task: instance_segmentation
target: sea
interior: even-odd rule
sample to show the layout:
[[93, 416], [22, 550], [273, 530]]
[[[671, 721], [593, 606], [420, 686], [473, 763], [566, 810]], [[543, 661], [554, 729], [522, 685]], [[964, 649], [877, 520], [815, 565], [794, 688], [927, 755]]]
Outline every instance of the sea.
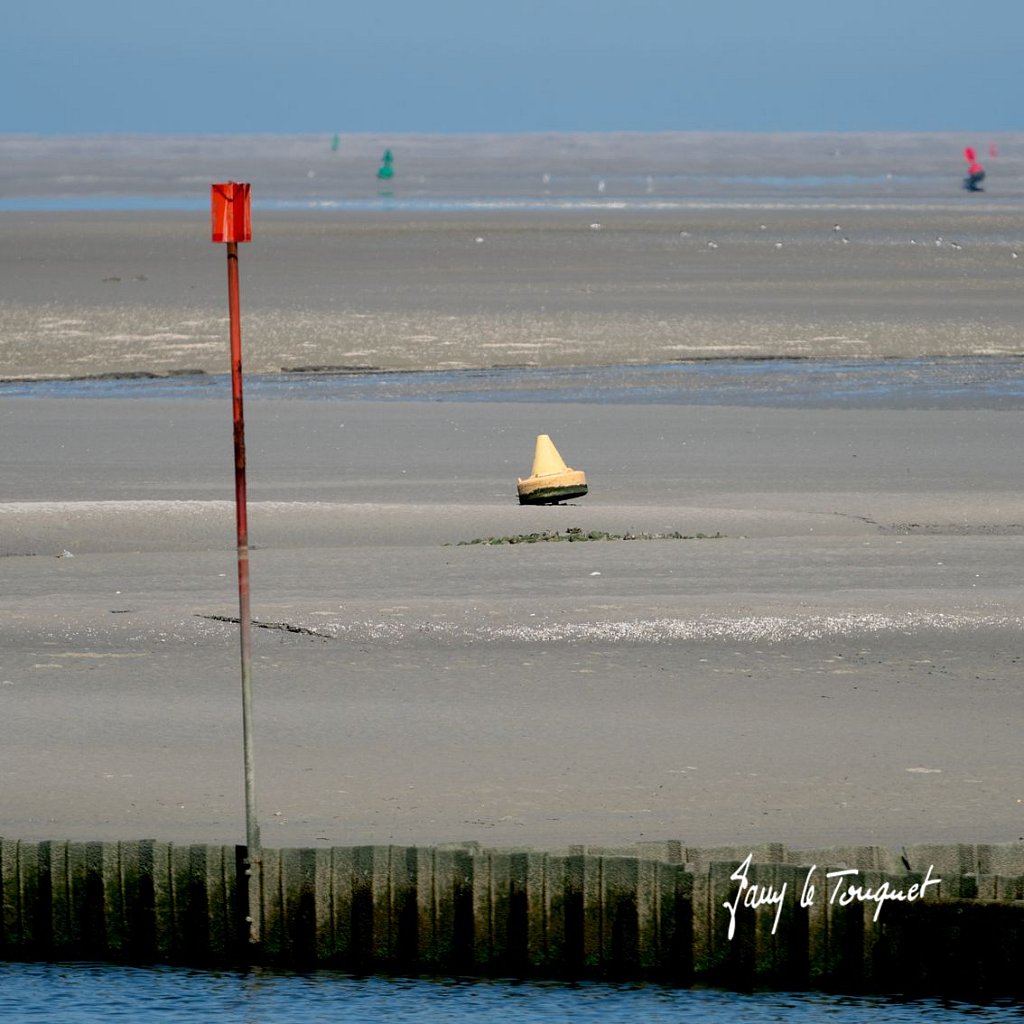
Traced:
[[[969, 202], [990, 215], [1024, 221], [1024, 134], [976, 137], [960, 133], [719, 135], [707, 133], [420, 136], [324, 134], [316, 135], [48, 137], [0, 135], [0, 213], [104, 211], [196, 211], [208, 208], [209, 183], [228, 179], [260, 181], [253, 210], [430, 211], [451, 214], [491, 211], [714, 210], [964, 210]], [[548, 983], [509, 980], [355, 977], [333, 972], [222, 971], [77, 963], [0, 963], [0, 1022], [218, 1022], [222, 1024], [313, 1024], [317, 1022], [588, 1022], [777, 1022], [781, 1024], [885, 1022], [1003, 1022], [1024, 1020], [1024, 1003], [1018, 1000], [978, 1003], [805, 992], [735, 992], [705, 988], [677, 989], [650, 984]], [[270, 398], [474, 401], [686, 402], [804, 406], [1020, 408], [1024, 401], [1020, 360], [1007, 357], [828, 362], [809, 360], [717, 360], [686, 365], [403, 373], [316, 373], [260, 376], [246, 380], [247, 395]], [[0, 382], [0, 397], [224, 397], [230, 383], [220, 375]], [[970, 195], [961, 188], [965, 145], [975, 146], [989, 169], [989, 192]], [[380, 171], [390, 164], [401, 171], [401, 188]]]
[[[68, 136], [0, 135], [0, 211], [208, 209], [210, 182], [234, 180], [253, 182], [253, 210], [328, 208], [355, 211], [607, 210], [792, 209], [978, 209], [989, 212], [1020, 210], [1024, 201], [1024, 133], [804, 133], [620, 132], [450, 135], [175, 135]], [[987, 167], [982, 192], [968, 194], [962, 187], [967, 165], [962, 151], [970, 145]]]

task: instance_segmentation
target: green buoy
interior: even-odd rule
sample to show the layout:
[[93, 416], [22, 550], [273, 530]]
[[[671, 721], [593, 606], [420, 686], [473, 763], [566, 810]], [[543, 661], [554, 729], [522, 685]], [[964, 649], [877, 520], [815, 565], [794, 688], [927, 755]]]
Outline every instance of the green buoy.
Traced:
[[382, 164], [377, 172], [377, 178], [383, 180], [392, 178], [394, 176], [393, 159], [393, 155], [390, 149], [385, 149], [382, 159]]

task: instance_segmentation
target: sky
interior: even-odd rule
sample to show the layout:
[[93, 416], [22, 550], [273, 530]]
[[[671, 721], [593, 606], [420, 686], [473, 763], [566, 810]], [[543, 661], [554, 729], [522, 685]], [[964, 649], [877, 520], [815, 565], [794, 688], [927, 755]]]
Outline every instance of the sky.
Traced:
[[1019, 71], [1024, 41], [1024, 2], [1017, 0], [532, 0], [251, 0], [229, 4], [205, 0], [31, 0], [8, 6], [0, 39], [0, 133], [189, 133], [667, 131], [1017, 131], [1021, 125]]

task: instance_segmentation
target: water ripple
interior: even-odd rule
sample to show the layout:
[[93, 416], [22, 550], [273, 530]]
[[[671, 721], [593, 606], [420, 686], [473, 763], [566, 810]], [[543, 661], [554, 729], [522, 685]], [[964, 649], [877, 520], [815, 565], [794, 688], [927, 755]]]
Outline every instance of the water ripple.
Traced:
[[220, 1024], [309, 1024], [343, 1020], [348, 1024], [364, 1024], [444, 1021], [471, 1024], [551, 1024], [555, 1022], [643, 1022], [647, 1024], [728, 1024], [741, 1019], [747, 1024], [815, 1024], [824, 1019], [844, 1024], [883, 1020], [890, 1024], [951, 1024], [968, 1021], [996, 1024], [1024, 1019], [1024, 1004], [1011, 1001], [978, 1004], [931, 999], [907, 1000], [890, 997], [857, 997], [816, 993], [739, 993], [710, 989], [674, 989], [645, 984], [559, 983], [358, 977], [327, 971], [302, 974], [269, 971], [219, 972], [167, 967], [133, 967], [84, 964], [0, 964], [0, 1017], [7, 1024], [60, 1021], [64, 1024], [97, 1024], [120, 1020], [164, 1024], [215, 1020]]

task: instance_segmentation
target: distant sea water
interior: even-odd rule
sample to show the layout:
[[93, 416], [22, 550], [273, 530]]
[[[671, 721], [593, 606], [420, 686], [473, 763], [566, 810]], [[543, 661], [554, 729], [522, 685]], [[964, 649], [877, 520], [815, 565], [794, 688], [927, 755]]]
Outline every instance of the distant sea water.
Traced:
[[[1024, 200], [1024, 134], [914, 133], [799, 133], [761, 134], [689, 132], [502, 135], [356, 135], [326, 131], [320, 135], [74, 136], [0, 135], [0, 210], [206, 210], [211, 181], [251, 181], [256, 209], [332, 208], [354, 210], [608, 209], [659, 210], [725, 206], [887, 209], [973, 205], [994, 209], [1019, 209]], [[972, 145], [987, 168], [986, 193], [969, 195], [960, 187], [966, 168], [962, 149]], [[391, 178], [377, 176], [386, 163], [394, 171]]]

